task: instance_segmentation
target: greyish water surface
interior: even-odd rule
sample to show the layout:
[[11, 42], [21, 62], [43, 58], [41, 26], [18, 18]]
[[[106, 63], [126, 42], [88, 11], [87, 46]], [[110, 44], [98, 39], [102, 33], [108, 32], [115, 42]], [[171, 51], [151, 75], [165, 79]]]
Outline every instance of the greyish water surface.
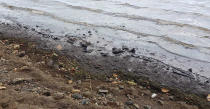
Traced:
[[[43, 28], [50, 29], [53, 34], [64, 36], [65, 34], [69, 34], [81, 37], [90, 30], [92, 31], [91, 35], [85, 38], [85, 40], [89, 41], [97, 47], [102, 47], [108, 51], [111, 51], [112, 47], [120, 47], [123, 45], [137, 49], [137, 54], [154, 58], [176, 67], [186, 70], [193, 67], [193, 71], [203, 76], [210, 77], [210, 0], [0, 0], [0, 21], [10, 23], [17, 22], [34, 27], [38, 25]], [[96, 42], [100, 40], [100, 44]]]

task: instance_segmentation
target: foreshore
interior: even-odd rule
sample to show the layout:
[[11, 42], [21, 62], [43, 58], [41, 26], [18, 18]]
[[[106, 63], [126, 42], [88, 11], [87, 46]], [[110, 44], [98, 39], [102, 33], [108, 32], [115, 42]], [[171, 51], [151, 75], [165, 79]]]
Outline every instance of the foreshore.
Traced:
[[[210, 92], [208, 80], [204, 77], [196, 75], [189, 71], [185, 71], [165, 64], [157, 60], [133, 54], [125, 56], [124, 57], [119, 55], [113, 56], [102, 54], [88, 55], [88, 52], [84, 48], [88, 46], [87, 42], [81, 40], [73, 37], [69, 39], [68, 43], [60, 41], [59, 39], [49, 34], [39, 33], [32, 28], [20, 25], [20, 24], [11, 25], [3, 23], [0, 26], [1, 53], [0, 51], [2, 68], [1, 75], [1, 85], [4, 90], [0, 90], [2, 100], [0, 103], [2, 108], [12, 108], [12, 106], [20, 107], [20, 106], [35, 108], [39, 107], [46, 108], [83, 108], [87, 109], [87, 104], [89, 109], [96, 108], [125, 108], [123, 107], [135, 108], [156, 107], [161, 109], [173, 105], [172, 109], [181, 109], [183, 106], [188, 109], [208, 109], [210, 105], [206, 98]], [[80, 42], [80, 46], [75, 46], [74, 43], [77, 43]], [[27, 101], [35, 97], [34, 101]], [[56, 102], [58, 104], [52, 104]], [[111, 96], [109, 101], [109, 96]]]

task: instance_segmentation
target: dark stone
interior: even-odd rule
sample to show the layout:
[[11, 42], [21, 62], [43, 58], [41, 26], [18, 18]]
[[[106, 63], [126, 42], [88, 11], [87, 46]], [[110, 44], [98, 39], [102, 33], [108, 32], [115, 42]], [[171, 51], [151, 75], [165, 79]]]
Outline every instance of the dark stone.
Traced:
[[22, 52], [19, 52], [18, 56], [20, 57], [24, 57], [25, 55], [25, 51], [20, 51]]
[[130, 49], [128, 47], [123, 45], [122, 48], [122, 50], [128, 51]]
[[72, 98], [77, 99], [82, 99], [83, 98], [82, 95], [78, 94], [80, 93], [76, 93], [72, 95]]
[[35, 29], [33, 28], [30, 30], [35, 31]]
[[187, 70], [190, 72], [192, 72], [192, 68], [191, 68]]
[[16, 78], [10, 82], [9, 81], [9, 85], [16, 85], [24, 83], [28, 83], [32, 80], [29, 79], [21, 78]]
[[125, 52], [121, 49], [117, 48], [112, 48], [112, 53], [115, 54], [119, 54]]
[[90, 104], [89, 103], [89, 99], [83, 99], [81, 102], [81, 104], [86, 105]]
[[43, 95], [47, 96], [51, 96], [51, 93], [49, 92], [44, 92]]
[[108, 55], [108, 53], [101, 53], [102, 56], [107, 57]]
[[133, 101], [129, 100], [124, 103], [127, 105], [133, 105], [134, 104]]
[[53, 40], [61, 40], [57, 37], [53, 37]]
[[133, 48], [128, 52], [135, 53], [136, 52], [135, 48]]
[[80, 43], [81, 47], [86, 48], [91, 44], [87, 42], [82, 42]]
[[97, 92], [107, 94], [108, 92], [108, 90], [99, 89], [99, 91]]

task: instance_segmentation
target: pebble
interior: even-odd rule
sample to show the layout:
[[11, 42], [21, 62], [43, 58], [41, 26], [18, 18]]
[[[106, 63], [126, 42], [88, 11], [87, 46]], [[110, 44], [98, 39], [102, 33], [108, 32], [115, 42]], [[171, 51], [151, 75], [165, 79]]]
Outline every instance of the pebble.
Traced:
[[31, 79], [20, 78], [16, 78], [9, 83], [10, 84], [14, 84], [15, 85], [20, 84], [25, 82], [29, 82]]
[[146, 105], [145, 104], [144, 109], [152, 109], [152, 107], [148, 105]]
[[49, 92], [44, 92], [43, 95], [47, 96], [51, 96], [51, 93]]
[[72, 92], [73, 93], [80, 93], [81, 91], [77, 89], [73, 89]]
[[84, 93], [83, 91], [83, 96], [87, 97], [91, 97], [92, 95], [90, 91], [85, 91]]
[[82, 105], [88, 105], [89, 103], [89, 99], [83, 99], [81, 102]]
[[133, 105], [133, 101], [129, 100], [124, 103], [127, 105]]
[[7, 88], [4, 86], [0, 86], [0, 90], [5, 90]]
[[174, 100], [174, 96], [169, 96], [170, 101], [171, 100]]
[[79, 80], [75, 83], [80, 84], [83, 82], [80, 80]]
[[55, 100], [59, 100], [64, 98], [64, 93], [63, 93], [57, 92], [59, 93], [55, 93], [54, 98]]
[[188, 69], [189, 72], [193, 72], [191, 67], [190, 69]]
[[82, 99], [83, 98], [81, 94], [77, 93], [73, 94], [72, 93], [72, 98], [77, 99]]
[[58, 50], [62, 50], [63, 49], [62, 45], [57, 45], [56, 48]]
[[210, 94], [208, 94], [207, 99], [207, 101], [210, 101]]
[[32, 70], [28, 67], [30, 66], [24, 66], [19, 69], [22, 71], [30, 71]]
[[17, 44], [12, 47], [15, 49], [19, 49], [20, 47], [21, 46]]
[[107, 94], [108, 92], [108, 90], [99, 89], [99, 91], [97, 92]]
[[161, 105], [164, 105], [164, 102], [161, 100], [156, 101]]
[[72, 80], [68, 80], [68, 84], [72, 84], [74, 82]]
[[19, 52], [18, 56], [20, 57], [24, 57], [26, 53], [24, 52], [26, 51], [23, 51]]
[[101, 53], [102, 56], [107, 57], [108, 55], [108, 53]]
[[138, 104], [134, 104], [134, 107], [137, 109], [139, 109], [140, 108]]
[[124, 85], [119, 85], [119, 89], [122, 89], [120, 90], [124, 89]]
[[122, 47], [123, 48], [121, 49], [126, 51], [130, 49], [127, 47], [128, 46], [123, 45]]
[[153, 98], [157, 97], [157, 94], [155, 93], [154, 92], [151, 96], [151, 98]]
[[133, 48], [128, 52], [135, 53], [136, 52], [135, 48]]
[[112, 48], [112, 53], [115, 54], [119, 54], [125, 52], [121, 49], [117, 48]]
[[109, 99], [112, 99], [113, 98], [112, 94], [108, 94], [105, 96]]

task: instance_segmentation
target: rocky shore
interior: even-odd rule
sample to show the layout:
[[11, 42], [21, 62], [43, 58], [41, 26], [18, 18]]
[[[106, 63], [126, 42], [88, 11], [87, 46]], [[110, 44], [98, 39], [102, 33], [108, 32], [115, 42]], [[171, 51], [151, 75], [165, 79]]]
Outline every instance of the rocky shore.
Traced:
[[153, 89], [148, 81], [142, 80], [143, 85], [137, 84], [133, 79], [123, 79], [122, 75], [117, 72], [110, 75], [103, 75], [103, 77], [95, 76], [90, 72], [84, 72], [77, 62], [64, 56], [58, 54], [54, 51], [47, 50], [45, 51], [38, 49], [36, 44], [31, 42], [26, 42], [18, 40], [5, 39], [0, 41], [0, 89], [0, 109], [53, 109], [51, 108], [60, 109], [123, 109], [186, 109], [198, 109], [200, 104], [193, 104], [191, 96], [185, 96], [185, 99], [179, 99], [176, 95], [170, 94], [171, 90], [163, 87], [159, 91]]

